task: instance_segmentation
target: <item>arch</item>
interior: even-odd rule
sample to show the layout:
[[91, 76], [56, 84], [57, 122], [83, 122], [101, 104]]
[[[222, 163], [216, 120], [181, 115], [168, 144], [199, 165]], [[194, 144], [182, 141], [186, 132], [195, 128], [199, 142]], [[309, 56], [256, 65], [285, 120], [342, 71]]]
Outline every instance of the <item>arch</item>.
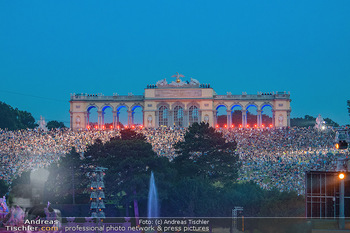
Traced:
[[121, 104], [116, 107], [117, 121], [116, 119], [117, 125], [117, 127], [123, 127], [127, 126], [129, 122], [128, 121], [128, 114], [129, 108], [128, 106], [124, 104]]
[[169, 111], [170, 107], [171, 106], [167, 103], [165, 102], [161, 102], [157, 104], [157, 109], [159, 110], [160, 107], [163, 106], [167, 107]]
[[247, 110], [251, 107], [255, 107], [258, 111], [258, 105], [254, 103], [249, 103], [245, 105], [245, 110]]
[[99, 109], [98, 106], [94, 105], [89, 105], [87, 108], [87, 121], [86, 126], [87, 124], [88, 129], [96, 129], [96, 126], [98, 129], [98, 113]]
[[113, 128], [113, 107], [110, 105], [105, 104], [101, 109], [102, 109], [102, 119], [101, 126], [102, 124], [102, 129], [108, 129]]
[[178, 105], [176, 106], [175, 106], [173, 111], [174, 113], [174, 125], [177, 127], [183, 127], [184, 125], [184, 116], [183, 107], [179, 105]]
[[138, 105], [136, 104], [131, 107], [132, 111], [132, 124], [135, 125], [141, 125], [145, 124], [143, 122], [143, 109], [144, 109], [142, 105]]
[[102, 106], [101, 109], [102, 111], [106, 111], [104, 110], [109, 107], [110, 109], [111, 107], [112, 111], [114, 110], [113, 106], [109, 104], [106, 104]]
[[242, 114], [243, 106], [240, 104], [234, 104], [231, 108], [231, 123], [231, 127], [242, 127], [243, 124], [242, 119], [243, 119]]
[[116, 111], [121, 111], [119, 110], [125, 107], [127, 110], [128, 111], [129, 110], [129, 106], [124, 103], [122, 103], [116, 106]]
[[97, 105], [91, 104], [93, 105], [88, 105], [86, 109], [86, 111], [90, 111], [92, 108], [96, 108], [98, 112], [99, 108]]
[[234, 108], [239, 107], [242, 109], [243, 109], [243, 105], [239, 103], [233, 103], [235, 104], [231, 105], [230, 110], [232, 111]]
[[261, 126], [264, 127], [271, 127], [273, 124], [273, 106], [270, 104], [263, 104], [261, 108]]
[[159, 112], [158, 116], [159, 118], [158, 125], [161, 126], [168, 126], [168, 120], [169, 120], [168, 118], [169, 114], [168, 112], [169, 110], [167, 106], [163, 105], [161, 105], [158, 109], [158, 114]]
[[141, 107], [143, 110], [144, 106], [142, 103], [135, 103], [130, 107], [131, 111], [134, 111], [136, 108]]
[[254, 103], [251, 103], [247, 104], [245, 109], [246, 111], [246, 123], [247, 123], [246, 127], [258, 127], [259, 122], [258, 117], [258, 106]]
[[224, 104], [218, 104], [216, 108], [216, 128], [217, 126], [222, 127], [227, 127], [229, 123], [228, 124], [227, 113], [228, 107]]
[[260, 109], [263, 110], [263, 108], [267, 107], [271, 107], [273, 111], [273, 104], [268, 102], [264, 102], [264, 103], [260, 105]]
[[227, 109], [228, 109], [228, 106], [225, 104], [221, 103], [221, 104], [216, 105], [215, 109], [218, 111], [219, 108], [224, 107]]
[[200, 108], [200, 104], [199, 104], [196, 102], [191, 102], [187, 104], [186, 108], [189, 110], [191, 106], [196, 106], [199, 110]]
[[176, 102], [171, 105], [171, 109], [173, 110], [178, 106], [180, 106], [183, 110], [185, 107], [186, 106], [182, 103], [180, 102]]

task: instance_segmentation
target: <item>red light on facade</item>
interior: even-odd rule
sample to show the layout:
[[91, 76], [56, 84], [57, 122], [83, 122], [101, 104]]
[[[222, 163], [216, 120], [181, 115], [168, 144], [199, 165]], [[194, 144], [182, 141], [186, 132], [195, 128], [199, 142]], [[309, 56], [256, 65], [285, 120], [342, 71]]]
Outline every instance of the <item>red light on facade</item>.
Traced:
[[95, 129], [98, 129], [98, 126], [95, 126]]
[[103, 188], [101, 187], [97, 188], [100, 190]]
[[133, 124], [131, 128], [134, 129], [135, 127]]
[[233, 125], [232, 123], [231, 128], [234, 128], [234, 124]]
[[105, 125], [104, 126], [103, 124], [102, 129], [105, 129]]
[[120, 126], [117, 126], [118, 130], [120, 129]]
[[123, 128], [127, 129], [129, 127], [127, 125]]
[[262, 124], [262, 128], [266, 127], [264, 125], [264, 124]]
[[113, 126], [110, 126], [110, 129], [113, 129]]
[[248, 123], [246, 126], [248, 129], [250, 127]]
[[224, 127], [227, 128], [227, 125], [225, 123]]
[[141, 124], [140, 126], [141, 130], [143, 127]]
[[254, 127], [257, 128], [257, 125], [255, 123]]
[[239, 125], [239, 128], [242, 128], [242, 125]]
[[88, 124], [87, 129], [90, 130], [90, 125], [89, 126]]
[[273, 126], [271, 123], [270, 125], [271, 129]]
[[216, 128], [219, 128], [219, 125], [216, 125]]

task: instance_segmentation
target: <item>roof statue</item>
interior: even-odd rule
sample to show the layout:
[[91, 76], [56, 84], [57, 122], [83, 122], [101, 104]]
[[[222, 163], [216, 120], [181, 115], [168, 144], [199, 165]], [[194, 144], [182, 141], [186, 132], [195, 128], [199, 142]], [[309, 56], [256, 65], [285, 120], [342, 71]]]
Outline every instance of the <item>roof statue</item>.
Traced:
[[191, 80], [189, 84], [192, 85], [199, 85], [200, 84], [198, 80], [191, 78]]
[[322, 116], [321, 115], [320, 113], [316, 119], [315, 129], [316, 128], [318, 130], [322, 130], [326, 129], [326, 124]]
[[176, 83], [180, 83], [181, 81], [180, 77], [186, 77], [184, 75], [180, 74], [177, 72], [176, 71], [177, 74], [176, 75], [172, 75], [171, 77], [175, 77], [176, 79]]
[[46, 131], [48, 131], [48, 128], [46, 126], [45, 117], [44, 119], [41, 115], [40, 117], [39, 124], [38, 128], [41, 130]]
[[160, 80], [155, 84], [158, 86], [164, 86], [168, 84], [165, 78], [161, 80]]
[[170, 76], [177, 79], [175, 80], [177, 81], [173, 81], [170, 83], [168, 83], [165, 78], [161, 80], [159, 80], [156, 84], [157, 87], [192, 87], [197, 86], [197, 88], [200, 84], [201, 83], [197, 80], [192, 78], [191, 79], [190, 81], [182, 81], [180, 78], [185, 76], [176, 72], [178, 74]]

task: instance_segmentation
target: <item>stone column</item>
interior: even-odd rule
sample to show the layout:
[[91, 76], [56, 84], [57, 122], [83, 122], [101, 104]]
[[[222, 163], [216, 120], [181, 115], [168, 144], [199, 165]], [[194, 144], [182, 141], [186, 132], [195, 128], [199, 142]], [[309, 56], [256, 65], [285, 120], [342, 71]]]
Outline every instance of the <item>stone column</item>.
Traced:
[[[200, 123], [205, 120], [203, 119], [202, 118], [202, 110], [198, 110], [198, 116], [197, 123]], [[209, 123], [209, 122], [208, 121], [208, 123]]]
[[169, 127], [173, 127], [174, 125], [174, 113], [173, 115], [174, 111], [173, 110], [169, 110], [168, 113], [168, 125]]
[[184, 119], [183, 123], [183, 127], [188, 127], [189, 125], [189, 111], [187, 110], [183, 110], [183, 115]]
[[88, 123], [89, 116], [89, 112], [85, 112], [84, 115], [84, 120], [85, 124], [84, 127], [86, 130], [88, 125], [89, 121]]
[[227, 128], [231, 128], [232, 122], [232, 117], [231, 110], [227, 110]]
[[104, 121], [105, 123], [104, 119], [105, 113], [106, 112], [102, 111], [102, 128], [104, 125]]
[[98, 111], [98, 129], [102, 129], [102, 123], [103, 125], [102, 120], [102, 111]]
[[216, 128], [217, 122], [217, 111], [215, 111], [217, 110], [213, 111], [213, 116], [214, 128]]
[[112, 111], [113, 115], [113, 128], [115, 129], [117, 126], [117, 113], [118, 115], [117, 111]]
[[74, 126], [73, 115], [74, 114], [70, 113], [70, 127], [73, 131], [74, 130]]
[[246, 128], [247, 124], [247, 110], [242, 110], [242, 127], [245, 128]]
[[120, 124], [119, 125], [120, 122], [119, 117], [120, 113], [118, 110], [117, 112], [116, 125], [117, 129], [118, 127]]
[[127, 123], [130, 128], [132, 124], [132, 111], [127, 110], [129, 111], [127, 111], [128, 117], [128, 123]]
[[262, 123], [262, 110], [257, 110], [257, 126], [260, 127], [261, 127]]
[[275, 119], [275, 110], [272, 110], [272, 122], [273, 128], [276, 124]]
[[287, 126], [290, 127], [290, 111], [287, 111]]
[[159, 127], [159, 112], [157, 109], [155, 112], [155, 119], [154, 120], [155, 124], [155, 128]]
[[87, 125], [91, 124], [90, 123], [90, 113], [88, 110], [86, 114], [87, 116]]

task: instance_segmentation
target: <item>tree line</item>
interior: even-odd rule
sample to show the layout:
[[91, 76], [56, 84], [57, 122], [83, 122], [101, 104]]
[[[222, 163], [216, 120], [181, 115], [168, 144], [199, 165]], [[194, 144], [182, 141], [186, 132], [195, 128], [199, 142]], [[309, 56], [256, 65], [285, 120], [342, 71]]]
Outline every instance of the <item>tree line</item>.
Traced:
[[[39, 126], [36, 122], [34, 118], [31, 113], [30, 113], [26, 111], [20, 110], [0, 101], [0, 129], [16, 130], [27, 129], [33, 129]], [[56, 128], [65, 128], [65, 126], [63, 122], [59, 122], [55, 120], [54, 120], [47, 122], [47, 128], [50, 130]]]

